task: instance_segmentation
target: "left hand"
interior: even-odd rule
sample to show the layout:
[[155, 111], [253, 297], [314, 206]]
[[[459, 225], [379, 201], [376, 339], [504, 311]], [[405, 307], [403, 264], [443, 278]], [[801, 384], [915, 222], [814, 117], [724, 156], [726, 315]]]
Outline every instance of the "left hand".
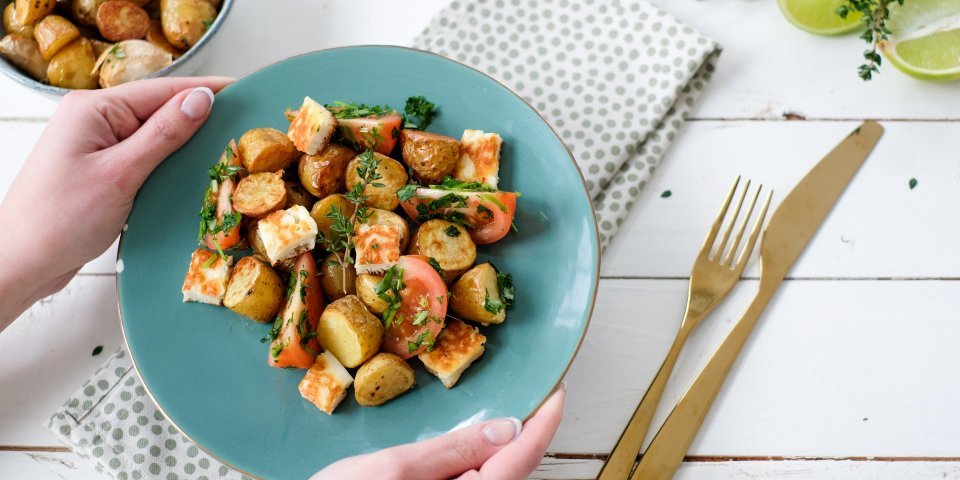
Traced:
[[156, 166], [185, 143], [205, 121], [213, 104], [213, 93], [228, 85], [233, 79], [218, 77], [201, 78], [168, 78], [138, 81], [103, 90], [72, 92], [65, 96], [16, 177], [0, 207], [0, 284], [0, 331], [34, 302], [63, 288], [83, 265], [103, 253], [117, 238], [127, 218], [137, 191]]

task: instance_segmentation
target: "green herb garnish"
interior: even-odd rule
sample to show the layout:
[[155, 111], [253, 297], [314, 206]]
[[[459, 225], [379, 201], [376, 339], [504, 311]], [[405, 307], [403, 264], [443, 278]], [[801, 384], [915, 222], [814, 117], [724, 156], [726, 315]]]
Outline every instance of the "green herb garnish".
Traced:
[[513, 283], [512, 274], [501, 272], [494, 267], [497, 272], [497, 278], [498, 288], [500, 292], [500, 295], [506, 307], [510, 307], [514, 304], [515, 292], [515, 287]]
[[406, 202], [416, 196], [416, 191], [420, 186], [416, 184], [409, 184], [400, 188], [396, 193], [397, 198], [402, 202]]
[[437, 260], [433, 257], [429, 257], [428, 262], [431, 267], [442, 277], [444, 276], [444, 271]]
[[880, 43], [888, 39], [890, 32], [887, 25], [890, 13], [890, 7], [894, 4], [902, 6], [905, 0], [847, 0], [847, 3], [837, 8], [836, 13], [842, 18], [846, 19], [851, 12], [860, 12], [862, 15], [861, 19], [866, 29], [859, 37], [871, 46], [863, 52], [864, 63], [858, 67], [858, 74], [862, 80], [867, 81], [871, 80], [874, 74], [878, 74], [882, 60], [881, 55], [877, 52]]
[[485, 290], [484, 309], [489, 312], [495, 315], [503, 311], [506, 307], [504, 302], [490, 299], [489, 291]]
[[915, 188], [917, 186], [918, 182], [916, 178], [911, 178], [908, 183], [909, 187], [911, 190]]
[[456, 237], [460, 235], [461, 231], [456, 227], [452, 225], [447, 227], [444, 231], [446, 235], [452, 237]]
[[[388, 307], [383, 316], [383, 321], [386, 327], [389, 327], [393, 322], [401, 304], [402, 299], [400, 293], [404, 289], [403, 278], [403, 270], [394, 265], [387, 270], [379, 283], [375, 286], [375, 292], [379, 298], [388, 303]], [[398, 324], [403, 320], [401, 319], [396, 319]]]
[[446, 176], [439, 185], [431, 185], [431, 188], [443, 190], [459, 191], [464, 192], [495, 192], [496, 190], [488, 185], [478, 182], [466, 182], [455, 179], [449, 176]]
[[325, 107], [332, 112], [337, 119], [349, 119], [373, 116], [383, 116], [395, 111], [388, 105], [374, 105], [370, 106], [363, 104], [359, 104], [351, 102], [334, 101], [333, 105], [326, 105]]
[[404, 128], [409, 129], [426, 130], [432, 121], [433, 118], [437, 113], [435, 104], [426, 100], [423, 96], [412, 96], [407, 99], [404, 109]]

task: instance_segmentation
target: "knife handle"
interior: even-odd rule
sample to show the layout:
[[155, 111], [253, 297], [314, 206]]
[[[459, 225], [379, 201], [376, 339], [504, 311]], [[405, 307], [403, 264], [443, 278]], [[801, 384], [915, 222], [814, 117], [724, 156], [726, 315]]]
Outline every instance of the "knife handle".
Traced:
[[761, 281], [759, 291], [739, 322], [734, 327], [672, 411], [646, 450], [630, 480], [668, 480], [672, 478], [686, 454], [726, 377], [759, 318], [781, 282], [765, 282]]

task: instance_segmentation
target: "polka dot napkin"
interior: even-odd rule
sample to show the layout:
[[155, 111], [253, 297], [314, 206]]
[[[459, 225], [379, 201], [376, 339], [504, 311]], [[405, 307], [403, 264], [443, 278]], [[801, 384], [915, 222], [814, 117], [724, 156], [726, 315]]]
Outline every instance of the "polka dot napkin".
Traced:
[[644, 0], [456, 0], [440, 13], [414, 43], [415, 47], [436, 52], [485, 72], [516, 91], [545, 116], [574, 154], [584, 176], [597, 213], [602, 246], [608, 245], [655, 169], [691, 107], [710, 78], [720, 50], [718, 45]]
[[[456, 0], [434, 18], [429, 27], [413, 42], [415, 47], [439, 53], [484, 71], [519, 93], [546, 117], [574, 154], [594, 200], [603, 247], [616, 232], [680, 127], [683, 119], [710, 78], [719, 49], [717, 45], [643, 0]], [[162, 479], [249, 479], [206, 454], [182, 434], [157, 409], [133, 370], [128, 354], [121, 349], [49, 419], [49, 428], [74, 451], [117, 480]]]

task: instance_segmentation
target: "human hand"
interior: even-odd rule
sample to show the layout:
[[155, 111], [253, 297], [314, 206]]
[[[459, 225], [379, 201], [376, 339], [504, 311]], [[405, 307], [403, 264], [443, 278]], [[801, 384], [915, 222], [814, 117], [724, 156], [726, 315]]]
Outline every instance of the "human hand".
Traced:
[[539, 464], [560, 423], [566, 388], [562, 385], [522, 427], [518, 419], [496, 419], [454, 431], [430, 440], [398, 446], [373, 453], [340, 460], [314, 475], [310, 480], [363, 479], [416, 479], [420, 480], [457, 478], [467, 480], [518, 480], [526, 478]]
[[213, 95], [233, 80], [221, 77], [201, 78], [168, 78], [138, 81], [103, 90], [72, 92], [65, 96], [23, 165], [0, 206], [0, 286], [0, 331], [34, 302], [63, 288], [84, 264], [102, 254], [117, 238], [127, 218], [137, 191], [156, 166], [185, 143], [206, 120], [213, 102]]

